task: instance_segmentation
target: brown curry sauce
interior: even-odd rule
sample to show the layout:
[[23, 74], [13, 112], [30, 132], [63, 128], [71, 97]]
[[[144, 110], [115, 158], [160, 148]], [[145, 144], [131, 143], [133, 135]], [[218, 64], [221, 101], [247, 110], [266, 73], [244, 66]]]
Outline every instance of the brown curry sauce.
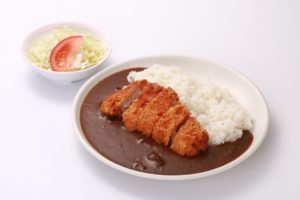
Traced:
[[209, 146], [207, 151], [200, 154], [194, 157], [184, 157], [177, 154], [167, 147], [156, 143], [150, 138], [145, 137], [141, 134], [136, 132], [132, 133], [128, 132], [123, 125], [121, 120], [116, 118], [108, 118], [100, 113], [99, 106], [102, 100], [107, 96], [120, 89], [124, 86], [129, 84], [127, 80], [127, 76], [130, 71], [137, 71], [144, 68], [132, 68], [115, 73], [104, 79], [97, 84], [90, 90], [82, 104], [80, 115], [82, 129], [89, 143], [102, 155], [108, 159], [118, 164], [131, 169], [148, 173], [168, 175], [179, 175], [197, 173], [214, 169], [224, 165], [235, 159], [245, 152], [251, 144], [253, 140], [253, 136], [249, 131], [245, 131], [242, 137], [236, 141], [214, 146]]

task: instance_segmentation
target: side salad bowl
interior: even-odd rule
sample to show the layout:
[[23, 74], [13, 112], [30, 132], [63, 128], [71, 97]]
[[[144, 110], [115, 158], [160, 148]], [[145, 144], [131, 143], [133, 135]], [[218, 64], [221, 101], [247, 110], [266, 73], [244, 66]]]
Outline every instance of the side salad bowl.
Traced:
[[[22, 51], [23, 56], [26, 62], [38, 73], [44, 77], [57, 83], [62, 84], [67, 84], [87, 78], [99, 71], [103, 64], [108, 58], [111, 52], [112, 46], [111, 48], [111, 43], [107, 41], [99, 31], [95, 28], [85, 24], [72, 22], [63, 22], [57, 23], [47, 25], [37, 29], [28, 35], [25, 40], [23, 44]], [[28, 53], [28, 49], [31, 44], [35, 39], [48, 32], [63, 27], [69, 27], [75, 30], [79, 30], [80, 31], [89, 33], [96, 37], [100, 39], [104, 48], [104, 56], [95, 64], [87, 68], [74, 71], [64, 71], [64, 72], [45, 69], [32, 62], [29, 58]]]

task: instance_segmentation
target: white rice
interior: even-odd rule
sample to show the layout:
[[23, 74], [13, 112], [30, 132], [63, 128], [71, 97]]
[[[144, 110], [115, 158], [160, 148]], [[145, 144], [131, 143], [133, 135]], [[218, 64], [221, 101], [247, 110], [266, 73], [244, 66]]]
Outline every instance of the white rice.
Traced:
[[150, 82], [156, 83], [165, 87], [170, 87], [175, 90], [178, 95], [181, 102], [188, 108], [191, 113], [207, 131], [209, 135], [209, 144], [214, 145], [221, 144], [225, 142], [231, 142], [239, 139], [242, 135], [244, 130], [250, 130], [252, 127], [252, 122], [250, 117], [248, 114], [238, 103], [226, 89], [222, 88], [211, 82], [194, 80], [189, 77], [181, 68], [177, 67], [160, 65], [156, 64], [140, 72], [133, 71], [128, 74], [128, 81], [131, 82], [137, 80], [145, 79]]

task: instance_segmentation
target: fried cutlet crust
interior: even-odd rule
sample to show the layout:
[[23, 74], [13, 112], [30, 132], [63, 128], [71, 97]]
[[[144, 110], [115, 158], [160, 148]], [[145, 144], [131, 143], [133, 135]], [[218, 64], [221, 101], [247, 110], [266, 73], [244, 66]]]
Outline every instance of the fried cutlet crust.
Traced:
[[117, 116], [121, 116], [122, 113], [131, 103], [139, 94], [143, 87], [149, 83], [145, 80], [140, 80], [142, 81], [136, 81], [129, 85], [125, 88], [111, 95], [104, 99], [100, 106], [100, 111], [104, 114], [111, 117]]
[[170, 140], [173, 134], [175, 134], [179, 126], [189, 117], [189, 113], [187, 109], [179, 102], [175, 105], [175, 106], [171, 107], [168, 111], [161, 116], [155, 126], [152, 133], [152, 137], [156, 142], [160, 144], [164, 144], [166, 147], [169, 143], [169, 139]]
[[180, 127], [180, 128], [173, 140], [170, 148], [179, 154], [185, 156], [193, 156], [197, 155], [200, 151], [204, 151], [207, 149], [208, 145], [208, 135], [205, 129], [201, 127], [199, 123], [195, 118], [191, 117]]
[[137, 130], [141, 132], [146, 136], [150, 136], [154, 127], [156, 123], [159, 119], [169, 108], [175, 104], [178, 100], [177, 93], [176, 95], [175, 91], [170, 88], [164, 88], [156, 97], [149, 102], [141, 112], [140, 116], [139, 117]]
[[121, 117], [127, 130], [132, 131], [136, 130], [147, 136], [151, 136], [156, 142], [170, 147], [174, 151], [180, 155], [185, 156], [195, 156], [201, 151], [205, 151], [208, 146], [208, 135], [206, 131], [194, 117], [190, 117], [189, 111], [181, 104], [175, 91], [170, 88], [165, 88], [153, 83], [149, 83], [145, 80], [136, 81], [119, 91], [105, 98], [100, 107], [100, 111], [104, 114], [110, 117]]
[[132, 132], [136, 130], [138, 125], [139, 115], [140, 117], [141, 112], [148, 103], [154, 98], [158, 95], [158, 93], [164, 88], [154, 83], [148, 83], [143, 89], [138, 96], [127, 109], [123, 112], [122, 117], [123, 122], [128, 131]]

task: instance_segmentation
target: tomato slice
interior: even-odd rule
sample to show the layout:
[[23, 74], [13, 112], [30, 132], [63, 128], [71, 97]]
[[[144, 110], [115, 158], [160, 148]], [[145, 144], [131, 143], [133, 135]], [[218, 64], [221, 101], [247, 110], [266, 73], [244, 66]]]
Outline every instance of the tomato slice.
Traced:
[[67, 38], [64, 39], [55, 46], [52, 51], [50, 57], [50, 62], [51, 68], [55, 71], [61, 71], [61, 72], [69, 70], [74, 59], [77, 53], [79, 52], [81, 44], [83, 40], [83, 36], [79, 35], [75, 35], [77, 36], [71, 36]]

